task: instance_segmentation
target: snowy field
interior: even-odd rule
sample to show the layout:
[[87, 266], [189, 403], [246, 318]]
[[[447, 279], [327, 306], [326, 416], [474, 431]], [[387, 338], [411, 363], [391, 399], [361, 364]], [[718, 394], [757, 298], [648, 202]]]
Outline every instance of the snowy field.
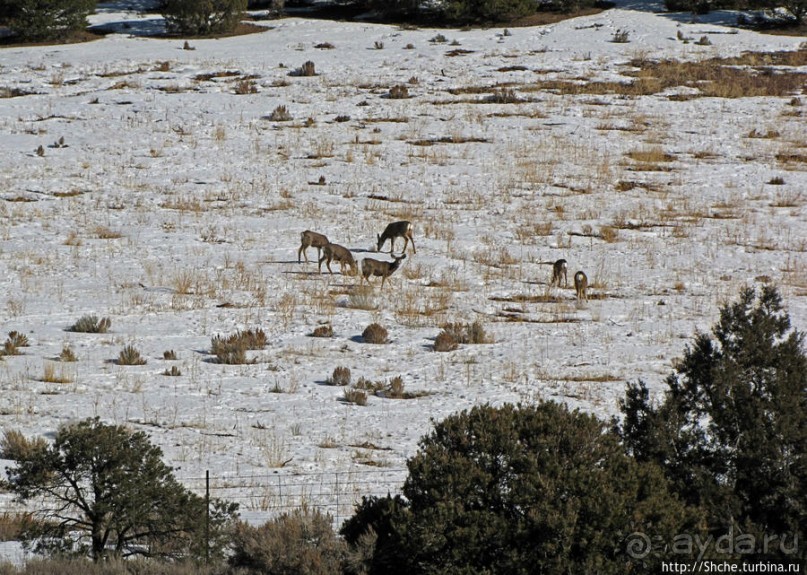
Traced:
[[[19, 331], [30, 344], [0, 361], [0, 428], [51, 437], [58, 426], [92, 416], [146, 431], [187, 484], [198, 491], [209, 469], [214, 495], [240, 502], [245, 516], [257, 520], [302, 502], [320, 505], [343, 521], [357, 496], [395, 491], [406, 476], [405, 462], [437, 419], [481, 403], [560, 401], [610, 419], [627, 382], [642, 379], [658, 392], [696, 330], [710, 330], [722, 304], [736, 299], [741, 288], [771, 282], [779, 287], [796, 328], [807, 329], [807, 97], [802, 88], [785, 97], [701, 97], [697, 85], [645, 95], [553, 89], [551, 83], [630, 82], [638, 63], [670, 58], [693, 62], [745, 53], [803, 50], [803, 38], [763, 35], [730, 27], [737, 15], [719, 12], [694, 23], [690, 14], [660, 14], [661, 4], [630, 5], [540, 28], [439, 30], [291, 18], [261, 22], [266, 32], [217, 40], [153, 39], [139, 34], [159, 28], [159, 19], [103, 4], [93, 21], [121, 30], [89, 44], [0, 49], [0, 133], [0, 263], [2, 335]], [[376, 237], [388, 222], [412, 220], [416, 247], [385, 285], [362, 290], [357, 277], [317, 272], [316, 249], [308, 249], [309, 264], [296, 262], [302, 230], [316, 230], [352, 250], [356, 258], [375, 257]], [[345, 388], [325, 383], [339, 366], [382, 386], [400, 375], [410, 400], [371, 393], [364, 407], [344, 401]], [[266, 348], [247, 352], [251, 364], [221, 365], [211, 352], [212, 338], [259, 328], [268, 336]], [[432, 348], [443, 323], [481, 321], [491, 342], [442, 353]], [[112, 321], [108, 334], [75, 333], [67, 329], [88, 314]], [[550, 287], [551, 263], [562, 257], [569, 262], [569, 287]], [[388, 344], [365, 344], [360, 334], [374, 321], [389, 330]], [[571, 279], [577, 269], [589, 275], [589, 301], [577, 303]], [[116, 361], [125, 345], [136, 347], [147, 363], [129, 367]], [[315, 327], [331, 324], [332, 338], [310, 337]], [[316, 76], [296, 74], [307, 60], [315, 64]], [[408, 98], [390, 97], [395, 86], [405, 86]], [[272, 116], [283, 105], [291, 119]], [[774, 72], [807, 72], [777, 65]], [[78, 361], [59, 360], [70, 350]]]

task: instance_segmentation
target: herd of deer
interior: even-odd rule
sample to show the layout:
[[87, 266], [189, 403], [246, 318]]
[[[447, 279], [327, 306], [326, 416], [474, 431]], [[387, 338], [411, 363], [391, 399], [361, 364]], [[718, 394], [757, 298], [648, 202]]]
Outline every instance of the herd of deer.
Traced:
[[[381, 277], [383, 287], [386, 279], [400, 267], [402, 260], [406, 258], [406, 248], [411, 240], [413, 253], [417, 254], [413, 234], [413, 224], [408, 221], [398, 221], [388, 224], [383, 232], [377, 236], [377, 244], [376, 251], [380, 252], [386, 241], [390, 241], [390, 253], [394, 261], [382, 261], [367, 257], [361, 261], [361, 283], [369, 282], [371, 277]], [[307, 230], [301, 233], [301, 245], [298, 251], [298, 264], [303, 256], [308, 264], [307, 249], [312, 246], [318, 250], [318, 269], [320, 273], [324, 261], [328, 270], [332, 275], [331, 262], [334, 261], [340, 264], [340, 270], [343, 275], [354, 275], [360, 271], [351, 250], [332, 242], [323, 234]], [[564, 282], [564, 287], [568, 286], [568, 267], [566, 259], [559, 259], [553, 263], [552, 278], [550, 284], [560, 286], [562, 278]], [[577, 271], [573, 277], [577, 300], [587, 299], [588, 278], [583, 271]], [[404, 239], [404, 245], [400, 256], [394, 255], [395, 240], [400, 237]]]

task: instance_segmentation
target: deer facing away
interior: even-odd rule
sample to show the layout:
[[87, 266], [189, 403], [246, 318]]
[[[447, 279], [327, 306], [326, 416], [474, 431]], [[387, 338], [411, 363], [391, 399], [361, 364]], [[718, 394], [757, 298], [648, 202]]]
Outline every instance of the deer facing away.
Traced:
[[402, 253], [405, 253], [410, 239], [413, 246], [413, 253], [416, 254], [415, 242], [413, 236], [413, 226], [411, 222], [407, 221], [399, 221], [388, 224], [381, 235], [377, 235], [377, 251], [380, 251], [386, 241], [390, 240], [391, 246], [390, 253], [394, 253], [394, 247], [395, 239], [399, 237], [403, 238], [405, 242]]
[[342, 275], [346, 275], [345, 268], [349, 268], [349, 275], [355, 275], [358, 271], [358, 266], [350, 250], [340, 245], [331, 243], [327, 243], [322, 249], [322, 255], [319, 261], [318, 268], [320, 272], [323, 261], [325, 261], [328, 271], [333, 274], [330, 264], [332, 260], [339, 263]]
[[300, 259], [301, 253], [305, 258], [306, 263], [308, 263], [307, 253], [306, 252], [309, 247], [313, 247], [317, 248], [319, 259], [321, 256], [321, 251], [329, 242], [328, 238], [322, 234], [308, 230], [301, 233], [301, 245], [298, 251], [298, 263], [300, 263]]
[[362, 271], [361, 281], [362, 285], [365, 280], [370, 281], [370, 277], [377, 276], [382, 277], [381, 287], [383, 288], [386, 279], [396, 271], [400, 267], [402, 260], [406, 258], [405, 253], [400, 256], [393, 256], [394, 261], [390, 262], [382, 261], [370, 258], [365, 258], [362, 260], [361, 273]]
[[574, 276], [574, 281], [577, 299], [580, 300], [588, 300], [587, 293], [588, 282], [586, 274], [582, 271], [577, 271]]
[[568, 265], [566, 259], [558, 259], [553, 265], [552, 278], [549, 286], [556, 285], [560, 287], [561, 278], [563, 279], [565, 288], [568, 284], [568, 279], [567, 275]]

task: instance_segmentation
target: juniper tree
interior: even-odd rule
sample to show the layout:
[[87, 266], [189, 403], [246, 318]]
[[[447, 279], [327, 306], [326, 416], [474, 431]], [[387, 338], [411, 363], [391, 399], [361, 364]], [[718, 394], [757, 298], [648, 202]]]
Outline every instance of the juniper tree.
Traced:
[[743, 289], [738, 302], [724, 306], [711, 334], [698, 333], [666, 381], [666, 390], [661, 401], [654, 403], [644, 382], [629, 384], [621, 407], [625, 418], [618, 427], [629, 453], [641, 461], [653, 462], [661, 466], [679, 494], [689, 503], [704, 506], [708, 512], [709, 526], [714, 536], [745, 533], [763, 544], [766, 536], [775, 543], [758, 546], [751, 555], [795, 561], [795, 538], [801, 542], [800, 557], [805, 557], [807, 534], [807, 358], [804, 349], [804, 334], [792, 328], [777, 289], [766, 285], [757, 296], [753, 289]]

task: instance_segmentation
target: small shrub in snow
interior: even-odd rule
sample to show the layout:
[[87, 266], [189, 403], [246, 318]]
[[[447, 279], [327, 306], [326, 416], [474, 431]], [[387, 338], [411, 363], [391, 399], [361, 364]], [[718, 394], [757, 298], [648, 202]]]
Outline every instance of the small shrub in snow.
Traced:
[[271, 121], [279, 122], [288, 121], [292, 121], [292, 116], [288, 111], [286, 105], [278, 105], [269, 116], [268, 119]]
[[293, 75], [308, 77], [316, 76], [315, 62], [311, 61], [306, 61], [303, 65], [294, 72]]
[[107, 317], [103, 318], [99, 320], [96, 315], [88, 315], [82, 317], [68, 329], [70, 331], [84, 333], [106, 333], [109, 329], [111, 325], [111, 320]]
[[439, 352], [446, 352], [458, 349], [459, 345], [455, 337], [454, 337], [447, 331], [441, 331], [435, 339], [434, 346], [434, 351]]
[[377, 323], [372, 323], [366, 327], [362, 334], [362, 338], [366, 343], [377, 344], [384, 344], [388, 342], [388, 332], [384, 327]]
[[349, 368], [342, 366], [337, 366], [333, 371], [332, 376], [326, 380], [329, 385], [342, 386], [346, 386], [350, 384], [351, 378], [351, 371]]
[[630, 43], [629, 36], [629, 32], [621, 29], [617, 29], [614, 33], [612, 37], [611, 42], [616, 43]]
[[117, 362], [118, 365], [124, 365], [128, 366], [139, 365], [143, 365], [147, 363], [147, 360], [141, 356], [140, 352], [132, 345], [128, 345], [123, 348], [119, 354]]
[[406, 99], [410, 97], [408, 89], [405, 85], [400, 84], [394, 86], [389, 90], [388, 94], [388, 98], [393, 99]]
[[362, 390], [350, 388], [345, 389], [343, 398], [345, 402], [363, 406], [367, 404], [367, 393]]
[[65, 345], [62, 350], [59, 356], [59, 360], [63, 362], [74, 362], [79, 361], [75, 353], [69, 345]]
[[325, 325], [321, 325], [314, 329], [311, 335], [313, 337], [325, 338], [329, 338], [333, 337], [334, 333], [332, 326], [329, 324]]

